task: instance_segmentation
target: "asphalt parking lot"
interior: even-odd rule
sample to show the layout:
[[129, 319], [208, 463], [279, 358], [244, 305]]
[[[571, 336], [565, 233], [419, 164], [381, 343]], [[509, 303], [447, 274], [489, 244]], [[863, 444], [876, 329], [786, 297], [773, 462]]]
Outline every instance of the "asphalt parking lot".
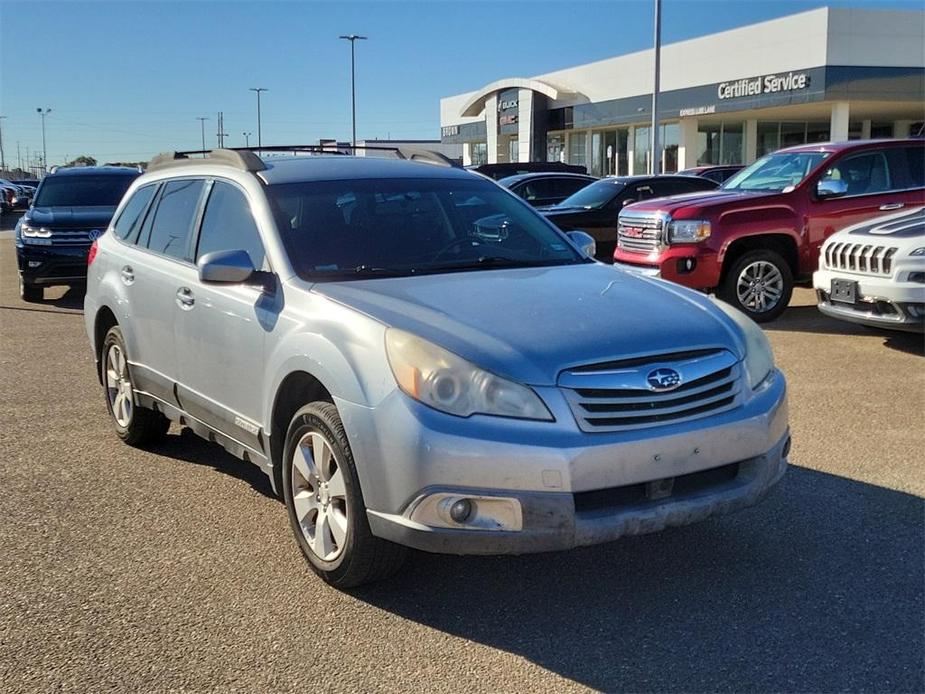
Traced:
[[925, 364], [922, 336], [871, 332], [820, 316], [808, 290], [799, 290], [785, 316], [767, 330], [789, 381], [793, 468], [761, 506], [690, 527], [562, 554], [490, 558], [461, 558], [419, 554], [394, 581], [346, 594], [328, 588], [309, 571], [293, 542], [284, 508], [261, 473], [175, 426], [166, 443], [148, 453], [123, 446], [111, 432], [82, 324], [80, 291], [49, 290], [42, 305], [19, 301], [13, 244], [6, 234], [0, 240], [0, 465], [0, 691], [306, 690], [395, 691], [565, 691], [585, 689], [644, 691], [844, 691], [922, 692], [923, 678], [925, 497], [923, 413], [925, 409]]

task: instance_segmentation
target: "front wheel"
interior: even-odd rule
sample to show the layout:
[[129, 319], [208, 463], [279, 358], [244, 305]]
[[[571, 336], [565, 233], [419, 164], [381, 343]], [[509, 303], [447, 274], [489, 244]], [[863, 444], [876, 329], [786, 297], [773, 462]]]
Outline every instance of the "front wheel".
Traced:
[[746, 253], [735, 261], [726, 275], [718, 294], [721, 299], [734, 306], [757, 322], [768, 322], [777, 318], [788, 306], [793, 290], [793, 276], [788, 263], [776, 252], [765, 250], [758, 250]]
[[406, 548], [373, 536], [366, 517], [366, 509], [348, 440], [337, 410], [333, 403], [318, 401], [301, 408], [292, 419], [287, 433], [282, 471], [284, 498], [292, 527], [302, 553], [314, 571], [328, 583], [338, 588], [348, 588], [386, 578], [399, 569], [407, 554]]

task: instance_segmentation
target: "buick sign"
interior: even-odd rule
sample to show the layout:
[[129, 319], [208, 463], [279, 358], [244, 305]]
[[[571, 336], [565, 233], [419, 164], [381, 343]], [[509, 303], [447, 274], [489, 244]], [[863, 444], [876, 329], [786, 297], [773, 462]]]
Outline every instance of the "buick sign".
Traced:
[[647, 382], [651, 390], [657, 392], [664, 392], [673, 390], [677, 388], [681, 385], [681, 375], [673, 369], [669, 368], [660, 368], [650, 372], [647, 377]]

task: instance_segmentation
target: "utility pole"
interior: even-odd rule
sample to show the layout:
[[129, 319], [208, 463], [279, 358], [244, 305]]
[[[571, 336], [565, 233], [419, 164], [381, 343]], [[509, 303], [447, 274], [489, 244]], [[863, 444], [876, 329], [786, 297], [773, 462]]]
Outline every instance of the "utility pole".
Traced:
[[17, 155], [18, 169], [23, 172], [22, 163], [22, 157], [21, 152], [20, 141], [17, 141]]
[[256, 92], [257, 114], [258, 153], [262, 145], [261, 113], [261, 92], [268, 91], [268, 88], [249, 88], [250, 91]]
[[351, 47], [351, 92], [352, 114], [352, 145], [356, 148], [356, 110], [355, 87], [355, 42], [358, 40], [367, 40], [369, 37], [352, 34], [350, 35], [342, 35], [338, 38], [350, 41]]
[[654, 84], [652, 102], [651, 145], [652, 175], [658, 175], [660, 167], [659, 134], [658, 100], [660, 85], [660, 55], [661, 33], [661, 0], [654, 0]]
[[205, 121], [209, 119], [206, 117], [197, 117], [201, 124], [201, 148], [203, 152], [206, 150], [205, 141], [205, 134], [204, 127]]
[[253, 134], [249, 132], [242, 132], [242, 134], [245, 138], [245, 146], [249, 148], [249, 137]]
[[217, 136], [218, 144], [219, 148], [224, 148], [225, 145], [224, 140], [228, 135], [224, 131], [223, 111], [218, 112], [218, 125]]
[[45, 126], [45, 116], [51, 112], [51, 108], [45, 108], [37, 107], [36, 111], [40, 114], [42, 122], [42, 131], [43, 153], [42, 165], [47, 169], [48, 164], [47, 161], [46, 133]]
[[[0, 170], [6, 170], [5, 159], [2, 136], [2, 123], [0, 123]], [[0, 115], [0, 122], [8, 117]]]

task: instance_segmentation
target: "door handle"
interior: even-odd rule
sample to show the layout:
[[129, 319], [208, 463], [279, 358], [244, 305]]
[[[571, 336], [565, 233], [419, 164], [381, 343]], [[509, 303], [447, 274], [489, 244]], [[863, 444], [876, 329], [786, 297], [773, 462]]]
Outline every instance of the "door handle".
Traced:
[[126, 285], [132, 284], [134, 281], [134, 274], [132, 266], [124, 266], [121, 270], [121, 277], [123, 281]]
[[895, 210], [900, 209], [904, 207], [904, 203], [901, 202], [897, 203], [890, 203], [884, 204], [879, 207], [879, 210], [884, 211]]
[[180, 307], [185, 310], [189, 310], [194, 306], [195, 300], [193, 293], [188, 287], [182, 287], [177, 290], [177, 302]]

